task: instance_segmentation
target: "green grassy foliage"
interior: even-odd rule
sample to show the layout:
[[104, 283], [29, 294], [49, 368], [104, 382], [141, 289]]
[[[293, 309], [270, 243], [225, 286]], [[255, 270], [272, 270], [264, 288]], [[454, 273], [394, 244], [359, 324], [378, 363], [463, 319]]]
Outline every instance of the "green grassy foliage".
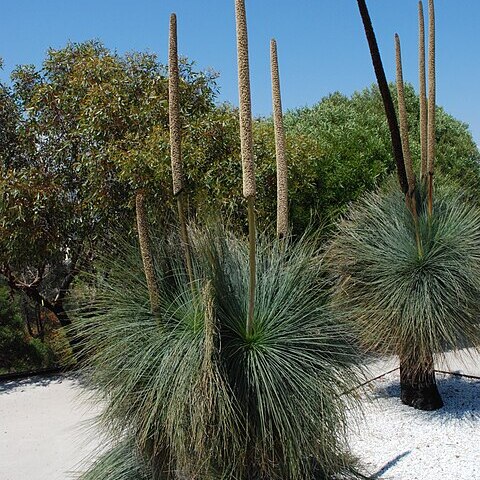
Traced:
[[37, 338], [30, 337], [27, 332], [16, 302], [11, 298], [7, 287], [0, 286], [0, 373], [21, 372], [25, 372], [48, 367], [54, 363], [55, 355], [51, 347]]
[[392, 183], [382, 192], [368, 194], [356, 203], [338, 225], [338, 232], [329, 245], [328, 264], [335, 281], [334, 308], [352, 322], [363, 345], [373, 351], [389, 354], [395, 353], [417, 359], [420, 364], [427, 364], [432, 355], [470, 343], [478, 344], [480, 340], [480, 209], [466, 200], [463, 192], [450, 181], [439, 181], [434, 198], [433, 217], [429, 220], [423, 200], [419, 201], [418, 227], [423, 252], [419, 252], [415, 239], [415, 228], [411, 213], [406, 209], [404, 197]]
[[[345, 410], [352, 398], [340, 395], [358, 382], [358, 356], [348, 332], [333, 316], [325, 303], [325, 288], [316, 243], [305, 238], [298, 242], [284, 245], [261, 239], [258, 246], [256, 300], [253, 331], [248, 335], [245, 328], [248, 306], [248, 243], [216, 229], [206, 233], [192, 228], [191, 233], [196, 282], [188, 284], [176, 240], [167, 244], [154, 240], [157, 274], [161, 293], [159, 314], [152, 316], [138, 246], [119, 241], [113, 255], [103, 261], [94, 288], [84, 287], [86, 307], [75, 313], [87, 354], [86, 375], [106, 405], [101, 421], [114, 438], [134, 435], [136, 448], [148, 460], [157, 478], [170, 478], [176, 470], [189, 478], [285, 479], [328, 478], [335, 473], [351, 471], [345, 439]], [[87, 475], [84, 479], [111, 478]]]

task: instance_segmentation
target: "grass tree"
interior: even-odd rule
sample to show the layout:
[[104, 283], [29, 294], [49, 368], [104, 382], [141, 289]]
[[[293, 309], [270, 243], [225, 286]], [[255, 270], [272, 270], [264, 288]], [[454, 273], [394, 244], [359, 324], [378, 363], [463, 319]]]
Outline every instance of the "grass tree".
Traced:
[[[429, 77], [427, 167], [428, 179], [426, 187], [418, 188], [412, 165], [408, 141], [399, 37], [396, 37], [397, 65], [397, 84], [399, 104], [400, 130], [391, 118], [389, 124], [392, 130], [392, 139], [401, 187], [399, 191], [391, 185], [383, 191], [367, 195], [355, 204], [338, 226], [338, 233], [329, 246], [328, 262], [336, 283], [334, 298], [335, 307], [352, 321], [362, 344], [370, 350], [399, 355], [400, 361], [401, 400], [406, 404], [423, 410], [433, 410], [441, 407], [443, 403], [435, 382], [434, 355], [470, 343], [480, 343], [480, 326], [478, 320], [480, 309], [480, 210], [465, 199], [461, 188], [449, 182], [439, 183], [433, 198], [433, 175], [435, 138], [434, 10], [429, 0]], [[380, 88], [383, 92], [387, 117], [395, 114], [391, 100], [368, 11], [364, 0], [358, 0]], [[400, 145], [395, 141], [399, 136], [402, 140]], [[420, 32], [423, 23], [420, 14]], [[403, 165], [398, 164], [400, 157]]]
[[355, 400], [348, 394], [360, 381], [359, 355], [352, 335], [330, 310], [318, 242], [308, 234], [294, 242], [287, 236], [271, 239], [255, 232], [254, 203], [255, 191], [245, 7], [243, 0], [236, 0], [243, 172], [243, 192], [248, 204], [249, 238], [237, 237], [218, 225], [189, 228], [190, 282], [185, 274], [184, 246], [174, 234], [153, 236], [149, 243], [158, 295], [153, 313], [141, 249], [128, 239], [118, 238], [114, 254], [99, 259], [98, 275], [84, 292], [94, 293], [77, 313], [76, 324], [81, 325], [87, 380], [96, 389], [105, 407], [99, 421], [114, 440], [112, 448], [96, 462], [84, 476], [83, 480], [168, 480], [176, 478], [268, 480], [287, 478], [293, 480], [345, 478], [358, 477], [346, 443], [346, 410]]

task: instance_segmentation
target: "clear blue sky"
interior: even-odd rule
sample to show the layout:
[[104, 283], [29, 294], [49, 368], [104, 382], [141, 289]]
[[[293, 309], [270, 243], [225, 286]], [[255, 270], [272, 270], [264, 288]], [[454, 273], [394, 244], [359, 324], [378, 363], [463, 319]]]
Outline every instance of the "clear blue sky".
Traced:
[[[6, 65], [0, 76], [5, 81], [14, 65], [29, 63], [40, 64], [48, 47], [61, 48], [70, 40], [78, 42], [94, 38], [100, 39], [109, 48], [122, 52], [133, 50], [156, 52], [162, 62], [166, 60], [169, 13], [176, 12], [178, 17], [179, 43], [180, 53], [196, 61], [200, 68], [211, 67], [220, 73], [220, 99], [237, 105], [237, 91], [233, 0], [6, 0], [2, 6], [0, 37], [0, 54]], [[269, 39], [275, 37], [278, 43], [283, 101], [285, 109], [314, 104], [330, 92], [339, 91], [348, 94], [374, 83], [374, 76], [355, 0], [247, 0], [247, 13], [249, 25], [253, 107], [255, 115], [269, 115], [271, 111], [269, 65]], [[480, 145], [480, 57], [479, 50], [480, 0], [437, 0], [437, 103], [445, 107], [448, 112], [469, 124], [476, 141]], [[388, 78], [394, 80], [394, 33], [398, 32], [402, 41], [405, 79], [417, 86], [417, 0], [369, 0], [368, 4], [376, 31]]]

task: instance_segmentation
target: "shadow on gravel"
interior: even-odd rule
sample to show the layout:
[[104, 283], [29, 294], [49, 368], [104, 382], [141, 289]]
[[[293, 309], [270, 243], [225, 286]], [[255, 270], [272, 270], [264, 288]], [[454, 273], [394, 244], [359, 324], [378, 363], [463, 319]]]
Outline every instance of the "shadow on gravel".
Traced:
[[7, 380], [0, 383], [0, 395], [12, 393], [14, 390], [29, 386], [34, 386], [45, 387], [53, 383], [61, 383], [66, 377], [60, 374], [55, 375], [47, 376], [36, 376], [23, 379], [13, 380]]
[[[437, 384], [444, 403], [444, 407], [436, 411], [430, 412], [420, 412], [432, 417], [447, 420], [453, 419], [464, 420], [473, 420], [480, 421], [480, 381], [458, 376], [442, 374], [436, 373]], [[374, 395], [379, 398], [392, 397], [399, 398], [400, 394], [400, 387], [397, 379], [388, 384], [375, 390]]]
[[412, 452], [409, 450], [398, 455], [394, 458], [388, 462], [380, 469], [375, 473], [370, 476], [369, 479], [373, 480], [378, 479], [394, 466], [405, 457], [409, 455]]

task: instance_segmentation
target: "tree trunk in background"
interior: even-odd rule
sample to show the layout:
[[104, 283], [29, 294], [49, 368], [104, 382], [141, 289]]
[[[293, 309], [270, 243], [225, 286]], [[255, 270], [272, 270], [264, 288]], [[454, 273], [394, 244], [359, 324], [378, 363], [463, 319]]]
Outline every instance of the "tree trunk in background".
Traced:
[[430, 357], [427, 361], [420, 362], [419, 359], [412, 355], [405, 355], [400, 357], [400, 384], [401, 392], [400, 396], [402, 403], [417, 409], [429, 411], [440, 409], [444, 405], [436, 384], [433, 357]]

